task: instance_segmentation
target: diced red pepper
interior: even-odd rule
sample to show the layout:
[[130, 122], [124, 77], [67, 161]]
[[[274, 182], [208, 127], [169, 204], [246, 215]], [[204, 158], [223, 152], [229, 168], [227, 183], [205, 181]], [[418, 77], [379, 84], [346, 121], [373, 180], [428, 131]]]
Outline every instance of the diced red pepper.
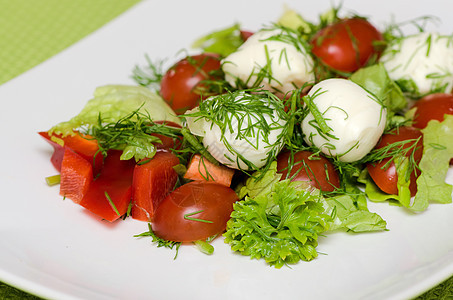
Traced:
[[87, 160], [68, 148], [65, 148], [64, 155], [61, 166], [60, 193], [63, 196], [72, 200], [76, 203], [79, 203], [88, 190], [90, 184], [93, 180], [93, 175], [92, 166]]
[[135, 160], [120, 160], [121, 151], [111, 150], [105, 159], [103, 167], [99, 175], [91, 184], [86, 194], [81, 200], [79, 204], [100, 217], [111, 222], [114, 221], [126, 213], [131, 200], [132, 190], [132, 180], [135, 164]]
[[178, 176], [173, 167], [179, 164], [179, 159], [172, 153], [164, 151], [158, 151], [154, 157], [147, 162], [143, 163], [147, 159], [136, 165], [134, 172], [133, 183], [133, 204], [131, 214], [132, 218], [143, 221], [151, 221], [155, 210], [160, 203], [173, 189], [176, 183]]
[[[65, 152], [65, 148], [69, 148], [84, 158], [94, 166], [93, 170], [94, 174], [98, 174], [102, 166], [103, 160], [103, 156], [98, 152], [99, 148], [97, 143], [98, 142], [94, 140], [89, 138], [89, 136], [85, 136], [79, 133], [75, 132], [75, 135], [68, 135], [63, 137], [60, 135], [55, 134], [49, 135], [48, 132], [38, 132], [44, 138], [45, 138], [48, 143], [53, 146], [54, 152], [51, 158], [51, 162], [58, 171], [61, 171], [61, 166], [63, 158]], [[63, 145], [57, 142], [58, 140], [62, 142]]]

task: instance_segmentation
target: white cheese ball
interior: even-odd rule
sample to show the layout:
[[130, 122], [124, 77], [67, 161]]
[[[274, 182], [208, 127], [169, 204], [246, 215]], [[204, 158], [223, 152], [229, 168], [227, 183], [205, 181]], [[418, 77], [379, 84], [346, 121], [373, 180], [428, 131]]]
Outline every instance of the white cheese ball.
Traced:
[[[203, 137], [203, 144], [210, 154], [219, 162], [231, 168], [245, 170], [254, 170], [263, 167], [266, 163], [270, 155], [276, 156], [283, 146], [283, 131], [287, 121], [275, 110], [267, 108], [272, 107], [264, 98], [260, 105], [255, 102], [253, 110], [256, 112], [257, 108], [261, 105], [262, 109], [258, 109], [263, 112], [254, 113], [244, 110], [237, 110], [233, 113], [225, 111], [228, 121], [220, 126], [226, 130], [222, 133], [222, 128], [207, 118], [193, 117], [187, 117], [187, 125], [192, 134]], [[251, 95], [243, 93], [233, 99], [242, 105], [247, 105]], [[224, 95], [211, 97], [204, 101], [215, 101], [223, 97], [229, 97]], [[217, 106], [213, 105], [216, 114], [225, 107], [221, 105]], [[200, 112], [199, 107], [187, 112], [188, 115]], [[262, 130], [266, 125], [269, 130]], [[231, 126], [225, 126], [227, 123], [231, 124]], [[257, 97], [256, 94], [251, 97]]]
[[327, 156], [337, 157], [340, 161], [347, 162], [353, 162], [362, 158], [372, 150], [383, 133], [386, 123], [387, 112], [380, 101], [374, 96], [361, 87], [350, 80], [342, 79], [327, 79], [313, 86], [308, 95], [315, 105], [330, 129], [329, 136], [318, 133], [318, 125], [311, 112], [305, 117], [301, 125], [305, 140], [309, 145], [313, 145], [320, 149]]
[[238, 80], [248, 88], [252, 88], [261, 87], [272, 92], [283, 95], [297, 88], [301, 88], [307, 82], [312, 83], [315, 79], [313, 70], [314, 62], [302, 43], [294, 33], [281, 29], [275, 29], [271, 30], [263, 30], [254, 34], [235, 52], [231, 54], [222, 61], [222, 68], [225, 73], [225, 80], [234, 87], [238, 87], [237, 82]]
[[399, 82], [408, 93], [409, 97], [420, 97], [426, 94], [436, 92], [443, 92], [450, 93], [453, 86], [453, 41], [452, 36], [442, 36], [437, 33], [430, 33], [424, 32], [394, 40], [388, 46], [381, 57], [381, 61], [389, 74], [391, 79]]

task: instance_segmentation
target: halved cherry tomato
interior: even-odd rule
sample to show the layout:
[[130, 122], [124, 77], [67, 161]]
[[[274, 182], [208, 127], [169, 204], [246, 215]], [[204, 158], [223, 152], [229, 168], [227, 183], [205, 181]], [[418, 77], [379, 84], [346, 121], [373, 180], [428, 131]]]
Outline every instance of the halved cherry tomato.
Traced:
[[[73, 135], [68, 135], [64, 136], [56, 134], [49, 135], [48, 132], [39, 132], [39, 136], [40, 135], [54, 148], [54, 152], [51, 158], [51, 162], [56, 169], [60, 172], [63, 158], [65, 152], [65, 148], [69, 148], [84, 158], [88, 161], [94, 166], [93, 170], [94, 174], [98, 174], [102, 166], [103, 160], [103, 156], [97, 152], [99, 149], [97, 142], [88, 136], [82, 134], [77, 132]], [[57, 142], [55, 141], [60, 141], [63, 145]]]
[[[403, 149], [406, 149], [413, 146], [416, 140], [418, 141], [415, 147], [408, 151], [407, 156], [413, 155], [414, 160], [417, 164], [421, 159], [423, 152], [423, 136], [420, 130], [413, 127], [408, 126], [404, 127], [401, 127], [389, 133], [383, 135], [376, 147], [378, 149], [397, 142], [408, 140], [415, 140], [404, 144]], [[397, 195], [398, 191], [397, 183], [398, 179], [395, 163], [392, 160], [387, 167], [387, 164], [391, 158], [386, 158], [379, 162], [371, 163], [367, 163], [367, 169], [372, 179], [381, 190], [388, 194]], [[410, 186], [411, 196], [416, 195], [417, 189], [416, 180], [421, 173], [414, 170], [410, 176]]]
[[176, 183], [178, 176], [173, 167], [179, 163], [179, 159], [172, 153], [164, 151], [158, 151], [152, 159], [147, 162], [147, 158], [135, 166], [133, 177], [132, 192], [132, 198], [133, 204], [131, 214], [132, 218], [149, 222], [153, 216], [155, 210], [163, 199], [172, 191]]
[[339, 176], [333, 164], [326, 158], [322, 156], [314, 156], [312, 152], [308, 151], [300, 151], [293, 153], [289, 151], [284, 151], [277, 156], [277, 169], [279, 173], [282, 173], [282, 179], [291, 179], [291, 181], [307, 181], [312, 186], [323, 191], [334, 191], [335, 189], [340, 187], [340, 183]]
[[161, 203], [155, 212], [152, 224], [152, 228], [156, 235], [167, 240], [179, 242], [188, 242], [205, 239], [220, 233], [226, 228], [226, 224], [233, 209], [233, 203], [237, 201], [238, 197], [232, 189], [223, 185], [201, 181], [194, 181], [183, 185], [168, 195]]
[[378, 56], [380, 52], [376, 47], [376, 43], [383, 40], [382, 34], [370, 23], [366, 19], [356, 17], [355, 18], [345, 19], [341, 20], [322, 29], [314, 35], [311, 41], [312, 53], [321, 60], [322, 63], [334, 70], [345, 72], [353, 72], [365, 65], [374, 56]]
[[119, 160], [123, 151], [110, 150], [106, 158], [102, 169], [99, 175], [91, 184], [86, 194], [81, 200], [79, 204], [93, 213], [110, 222], [114, 221], [126, 213], [131, 200], [132, 190], [132, 178], [135, 165], [135, 160]]
[[217, 77], [212, 75], [216, 71], [220, 70], [220, 59], [218, 55], [207, 53], [193, 56], [189, 56], [181, 60], [171, 67], [164, 75], [161, 81], [161, 94], [165, 101], [169, 103], [172, 109], [178, 114], [182, 114], [187, 110], [196, 107], [201, 99], [205, 98], [209, 93], [206, 89], [206, 85], [202, 84], [204, 80], [213, 79]]
[[447, 114], [453, 115], [453, 95], [444, 93], [436, 93], [424, 97], [416, 102], [413, 107], [417, 108], [415, 113], [414, 122], [413, 126], [421, 129], [425, 128], [430, 120], [444, 121], [444, 115]]

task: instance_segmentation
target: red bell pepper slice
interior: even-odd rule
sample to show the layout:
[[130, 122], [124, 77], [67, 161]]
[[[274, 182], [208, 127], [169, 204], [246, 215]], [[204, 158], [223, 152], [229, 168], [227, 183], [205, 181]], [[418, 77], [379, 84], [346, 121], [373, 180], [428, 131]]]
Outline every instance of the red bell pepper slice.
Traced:
[[171, 153], [166, 151], [158, 151], [152, 159], [145, 163], [143, 163], [146, 159], [142, 161], [142, 163], [137, 164], [134, 170], [133, 185], [133, 204], [131, 214], [132, 218], [143, 221], [151, 222], [155, 210], [160, 203], [173, 189], [176, 183], [178, 176], [173, 167], [180, 163], [178, 157]]
[[[75, 131], [75, 135], [68, 135], [63, 137], [60, 135], [55, 134], [49, 135], [48, 132], [38, 132], [54, 149], [54, 153], [52, 154], [51, 161], [55, 168], [59, 171], [61, 171], [61, 166], [63, 158], [65, 152], [65, 148], [69, 148], [84, 158], [94, 166], [93, 170], [94, 174], [98, 174], [102, 166], [103, 160], [103, 156], [98, 152], [99, 148], [96, 140], [90, 139], [90, 137], [81, 134]], [[57, 140], [61, 141], [62, 145], [56, 142]]]
[[110, 150], [104, 161], [103, 167], [98, 177], [91, 183], [87, 192], [81, 200], [79, 204], [95, 214], [108, 221], [113, 222], [127, 212], [131, 200], [132, 190], [132, 180], [135, 164], [135, 160], [120, 160], [122, 151]]
[[61, 164], [60, 195], [61, 195], [72, 200], [78, 204], [87, 192], [90, 185], [93, 180], [92, 164], [84, 158], [68, 148], [65, 148], [63, 159]]

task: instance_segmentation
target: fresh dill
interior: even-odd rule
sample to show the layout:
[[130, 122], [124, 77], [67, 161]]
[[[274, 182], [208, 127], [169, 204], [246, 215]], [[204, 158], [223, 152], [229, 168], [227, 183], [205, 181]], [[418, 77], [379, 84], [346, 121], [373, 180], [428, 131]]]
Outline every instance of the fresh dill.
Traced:
[[134, 237], [152, 237], [152, 242], [158, 245], [156, 246], [158, 247], [162, 247], [171, 249], [175, 248], [176, 252], [174, 258], [175, 259], [176, 259], [178, 255], [179, 249], [182, 243], [181, 242], [169, 241], [161, 238], [156, 235], [152, 229], [152, 227], [150, 223], [148, 223], [148, 231], [144, 232], [140, 234], [134, 235]]
[[148, 88], [155, 91], [160, 91], [160, 84], [163, 77], [163, 66], [165, 61], [163, 60], [152, 61], [146, 53], [145, 57], [147, 65], [143, 67], [136, 65], [133, 72], [132, 78], [136, 83], [140, 85]]
[[[289, 132], [286, 123], [289, 118], [288, 114], [285, 110], [284, 102], [268, 91], [256, 89], [250, 89], [242, 91], [233, 91], [210, 98], [200, 103], [198, 110], [187, 113], [185, 117], [193, 118], [195, 123], [200, 120], [210, 122], [210, 129], [216, 126], [220, 129], [221, 135], [219, 138], [230, 153], [234, 154], [236, 158], [225, 156], [232, 162], [236, 162], [240, 167], [242, 161], [249, 169], [254, 170], [258, 169], [255, 165], [241, 154], [231, 143], [225, 136], [233, 134], [236, 141], [240, 140], [244, 147], [255, 149], [259, 147], [260, 141], [265, 143], [269, 154], [268, 158], [269, 162], [274, 159], [283, 145], [283, 141], [291, 138], [286, 136]], [[269, 133], [274, 130], [282, 130], [277, 139], [277, 143], [269, 144]], [[285, 122], [282, 126], [282, 120]]]
[[153, 121], [149, 115], [136, 110], [122, 118], [116, 122], [108, 123], [104, 123], [101, 115], [99, 116], [97, 125], [90, 127], [86, 133], [98, 142], [99, 150], [105, 157], [110, 149], [119, 150], [123, 151], [121, 159], [126, 160], [134, 158], [139, 161], [145, 158], [152, 158], [156, 152], [156, 143], [161, 143], [161, 139], [154, 135], [157, 134], [176, 139], [180, 138], [180, 128], [174, 127], [164, 123], [160, 124]]

